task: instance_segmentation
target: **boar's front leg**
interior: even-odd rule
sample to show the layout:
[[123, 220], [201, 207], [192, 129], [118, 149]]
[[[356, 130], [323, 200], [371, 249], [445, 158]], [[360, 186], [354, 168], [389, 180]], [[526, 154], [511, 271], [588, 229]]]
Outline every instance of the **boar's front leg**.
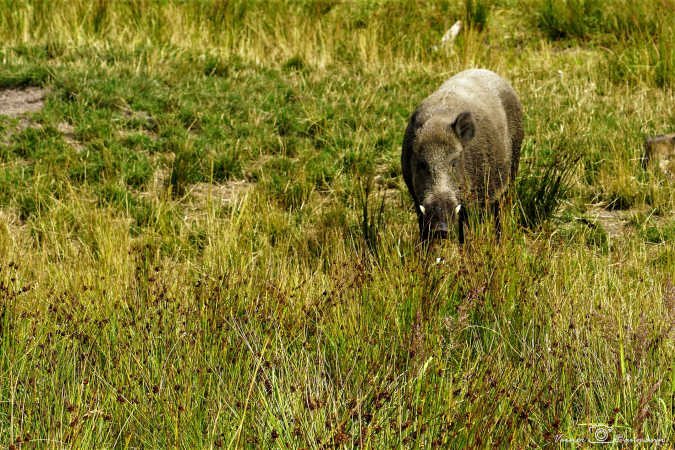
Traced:
[[464, 228], [467, 221], [467, 213], [466, 208], [462, 205], [458, 205], [456, 209], [457, 220], [458, 226], [458, 235], [460, 244], [464, 244], [465, 239], [464, 236]]

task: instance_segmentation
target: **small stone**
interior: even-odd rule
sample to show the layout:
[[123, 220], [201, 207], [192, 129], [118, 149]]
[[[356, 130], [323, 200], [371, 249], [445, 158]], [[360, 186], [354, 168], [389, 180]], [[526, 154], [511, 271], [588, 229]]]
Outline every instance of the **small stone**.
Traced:
[[462, 25], [461, 21], [455, 22], [451, 28], [446, 31], [441, 40], [441, 45], [444, 46], [451, 44], [455, 40], [459, 33], [461, 29], [461, 25]]

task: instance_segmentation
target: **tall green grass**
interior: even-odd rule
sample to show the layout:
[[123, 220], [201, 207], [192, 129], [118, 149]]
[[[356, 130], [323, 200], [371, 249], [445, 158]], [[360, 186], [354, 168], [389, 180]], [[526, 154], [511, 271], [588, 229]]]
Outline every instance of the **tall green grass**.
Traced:
[[[44, 110], [21, 118], [0, 116], [0, 445], [8, 447], [421, 447], [462, 448], [565, 447], [564, 439], [590, 439], [590, 425], [604, 425], [628, 438], [673, 440], [673, 328], [675, 309], [674, 189], [668, 176], [640, 165], [644, 136], [673, 131], [672, 10], [667, 1], [593, 3], [589, 1], [401, 2], [291, 2], [142, 0], [85, 2], [0, 0], [0, 87], [42, 86], [48, 92]], [[400, 175], [401, 138], [412, 109], [449, 76], [468, 67], [487, 67], [509, 79], [523, 102], [526, 133], [519, 175], [497, 239], [491, 222], [473, 216], [464, 248], [452, 240], [422, 247], [412, 203]], [[453, 45], [438, 49], [441, 37], [458, 19], [470, 22]]]

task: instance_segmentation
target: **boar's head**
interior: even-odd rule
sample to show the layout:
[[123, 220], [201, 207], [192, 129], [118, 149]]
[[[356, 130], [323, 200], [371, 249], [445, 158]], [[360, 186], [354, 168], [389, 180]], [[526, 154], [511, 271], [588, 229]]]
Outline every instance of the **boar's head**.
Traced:
[[476, 125], [470, 112], [463, 112], [454, 117], [439, 111], [417, 129], [409, 164], [412, 188], [416, 199], [416, 207], [422, 239], [447, 238], [452, 224], [458, 224], [459, 240], [463, 243], [463, 223], [466, 219], [466, 211], [462, 201], [468, 182], [465, 165], [464, 150], [476, 135]]

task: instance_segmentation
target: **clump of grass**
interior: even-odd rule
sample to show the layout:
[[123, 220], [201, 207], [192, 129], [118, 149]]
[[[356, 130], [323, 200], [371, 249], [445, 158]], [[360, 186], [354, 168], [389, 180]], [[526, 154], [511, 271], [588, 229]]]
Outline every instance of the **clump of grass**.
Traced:
[[640, 232], [644, 240], [647, 242], [655, 244], [659, 244], [668, 242], [672, 242], [675, 238], [675, 225], [669, 224], [664, 224], [660, 226], [652, 224], [641, 227]]
[[284, 70], [285, 69], [292, 70], [300, 70], [304, 69], [306, 64], [301, 57], [296, 55], [287, 60], [283, 65]]
[[555, 40], [559, 39], [574, 38], [582, 39], [591, 38], [613, 43], [631, 37], [649, 38], [663, 31], [662, 27], [672, 28], [660, 12], [664, 8], [672, 8], [675, 4], [670, 0], [661, 1], [657, 0], [650, 0], [636, 3], [625, 0], [616, 0], [609, 9], [606, 4], [597, 0], [539, 0], [535, 5], [537, 24], [550, 38]]
[[0, 70], [0, 89], [9, 88], [19, 88], [29, 86], [42, 86], [51, 81], [52, 75], [48, 69], [41, 65], [34, 65], [8, 66], [3, 64], [3, 66]]
[[139, 232], [141, 228], [146, 227], [152, 223], [154, 213], [153, 209], [147, 200], [140, 198], [132, 192], [116, 184], [109, 183], [100, 187], [97, 191], [98, 202], [100, 206], [108, 206], [122, 213], [128, 214], [134, 221], [133, 226], [133, 230]]
[[486, 27], [488, 20], [491, 6], [491, 0], [465, 0], [465, 6], [464, 17], [467, 25], [481, 32]]
[[185, 148], [178, 152], [173, 162], [170, 175], [169, 182], [173, 189], [174, 195], [183, 195], [188, 185], [203, 180], [201, 171], [202, 157], [198, 152], [191, 148]]
[[[365, 182], [360, 181], [358, 191], [358, 200], [361, 211], [361, 230], [364, 241], [368, 249], [374, 256], [378, 256], [378, 244], [384, 224], [384, 218], [385, 196], [381, 195], [379, 208], [376, 204], [371, 204], [371, 196], [374, 186], [373, 178], [369, 177]], [[373, 205], [375, 208], [373, 211]]]
[[574, 37], [583, 38], [589, 35], [594, 28], [602, 19], [602, 3], [597, 0], [542, 0], [538, 6], [538, 24], [540, 28], [544, 30], [550, 39], [560, 39], [570, 37]]
[[606, 49], [604, 54], [607, 67], [607, 73], [612, 82], [627, 84], [644, 84], [666, 89], [672, 86], [675, 80], [675, 51], [673, 47], [666, 44], [663, 39], [654, 40], [650, 38], [639, 37], [631, 39], [631, 44], [612, 49]]
[[[672, 93], [659, 85], [657, 66], [667, 47], [671, 9], [661, 8], [655, 16], [640, 4], [625, 12], [620, 1], [604, 4], [601, 16], [561, 45], [537, 41], [536, 0], [487, 2], [489, 18], [474, 8], [475, 21], [447, 52], [431, 51], [447, 28], [466, 14], [464, 2], [139, 0], [131, 2], [39, 1], [0, 1], [0, 79], [3, 86], [42, 85], [48, 93], [42, 112], [0, 120], [0, 444], [19, 448], [45, 442], [64, 447], [306, 447], [336, 445], [355, 447], [547, 447], [558, 438], [589, 438], [587, 423], [614, 423], [628, 439], [642, 434], [672, 441], [671, 379], [662, 375], [672, 363], [673, 288], [673, 184], [638, 165], [643, 136], [665, 133], [672, 122]], [[492, 68], [513, 82], [525, 110], [526, 138], [513, 218], [508, 216], [499, 241], [490, 232], [490, 224], [475, 216], [467, 246], [449, 240], [421, 251], [416, 221], [400, 171], [400, 143], [411, 109], [453, 73], [472, 66]], [[637, 222], [624, 235], [606, 234], [591, 216], [620, 195]], [[608, 50], [617, 53], [628, 75], [607, 73]], [[654, 43], [659, 52], [644, 53]]]
[[517, 216], [520, 224], [530, 229], [535, 229], [551, 218], [568, 194], [571, 188], [571, 180], [578, 163], [581, 159], [581, 155], [572, 153], [556, 153], [554, 157], [548, 162], [543, 163], [527, 159], [524, 164], [521, 163], [520, 172], [516, 184], [516, 206]]

